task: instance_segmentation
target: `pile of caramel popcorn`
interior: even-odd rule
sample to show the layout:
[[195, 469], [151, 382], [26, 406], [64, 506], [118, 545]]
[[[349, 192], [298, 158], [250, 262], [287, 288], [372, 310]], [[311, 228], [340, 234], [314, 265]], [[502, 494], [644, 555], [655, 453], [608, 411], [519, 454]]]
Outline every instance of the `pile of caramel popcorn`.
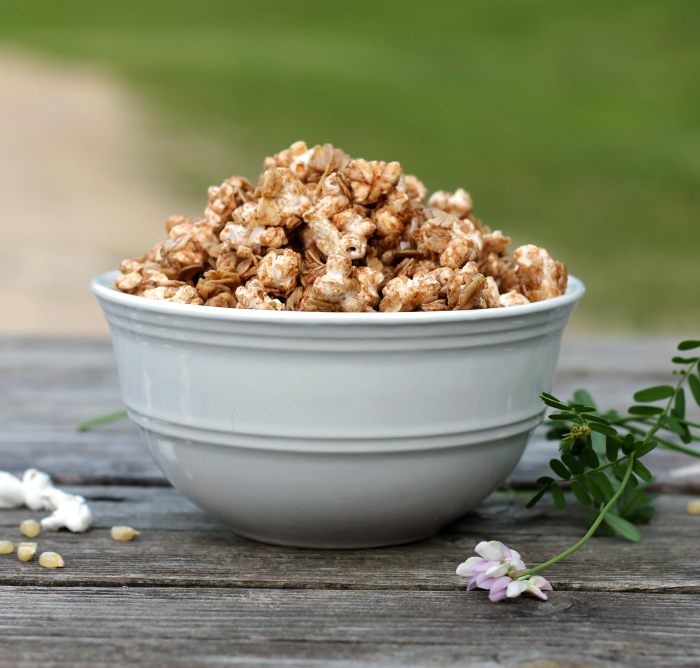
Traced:
[[150, 299], [227, 308], [302, 311], [357, 312], [439, 311], [510, 307], [553, 298], [566, 292], [567, 269], [541, 248], [529, 244], [515, 249], [512, 258], [505, 252], [511, 238], [492, 230], [472, 215], [473, 205], [469, 194], [460, 188], [454, 193], [438, 191], [427, 200], [427, 189], [417, 177], [404, 174], [400, 163], [354, 159], [329, 144], [308, 149], [302, 141], [266, 160], [257, 188], [243, 177], [233, 177], [208, 189], [208, 204], [201, 219], [173, 216], [166, 223], [169, 238], [138, 260], [125, 260], [115, 284], [117, 290]]

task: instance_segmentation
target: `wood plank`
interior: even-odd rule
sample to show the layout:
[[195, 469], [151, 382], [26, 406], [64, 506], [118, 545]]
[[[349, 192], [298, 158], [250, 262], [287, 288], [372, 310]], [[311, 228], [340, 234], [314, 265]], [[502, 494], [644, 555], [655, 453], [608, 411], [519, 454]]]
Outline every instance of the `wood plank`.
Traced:
[[680, 668], [700, 664], [700, 646], [695, 640], [700, 630], [700, 602], [697, 597], [573, 592], [557, 593], [544, 603], [528, 599], [491, 604], [483, 592], [423, 592], [238, 590], [163, 588], [1, 588], [0, 629], [3, 665], [26, 666], [199, 666], [222, 664], [249, 666], [336, 666], [340, 668], [379, 666], [477, 666], [481, 668], [575, 668], [613, 666]]
[[[0, 585], [29, 586], [172, 586], [237, 588], [362, 589], [452, 591], [464, 588], [465, 580], [455, 575], [456, 565], [471, 555], [475, 545], [482, 540], [499, 540], [520, 551], [527, 565], [536, 566], [566, 549], [585, 533], [585, 511], [578, 509], [561, 512], [546, 504], [527, 511], [522, 500], [497, 494], [429, 540], [392, 548], [341, 551], [307, 550], [265, 545], [236, 536], [224, 524], [207, 515], [171, 488], [107, 487], [76, 487], [71, 490], [87, 497], [95, 517], [95, 528], [87, 534], [43, 532], [38, 539], [40, 550], [55, 550], [65, 558], [65, 569], [44, 570], [35, 561], [23, 564], [14, 555], [0, 556]], [[700, 517], [685, 513], [688, 497], [668, 495], [658, 499], [658, 514], [650, 525], [642, 527], [643, 541], [635, 545], [620, 538], [595, 537], [578, 551], [546, 572], [556, 591], [700, 593], [700, 571], [697, 566], [700, 530]], [[0, 539], [23, 540], [18, 528], [20, 522], [33, 514], [25, 510], [0, 511]], [[143, 532], [135, 541], [121, 544], [110, 539], [109, 527], [127, 523]]]
[[[44, 340], [0, 339], [0, 470], [21, 471], [32, 466], [49, 472], [58, 484], [168, 484], [144, 447], [136, 426], [124, 420], [84, 434], [75, 433], [75, 425], [82, 420], [119, 409], [122, 405], [113, 353], [108, 342], [48, 339]], [[621, 341], [567, 341], [563, 348], [554, 391], [566, 398], [581, 386], [590, 389], [603, 406], [624, 409], [631, 403], [631, 394], [641, 387], [670, 381], [670, 358], [674, 353], [674, 343], [669, 341]], [[649, 456], [650, 468], [659, 475], [657, 484], [665, 490], [683, 493], [700, 493], [700, 466], [692, 467], [695, 462], [684, 455], [659, 451]], [[520, 464], [509, 479], [509, 484], [531, 489], [534, 479], [549, 472], [547, 461], [556, 454], [556, 443], [544, 441], [542, 429], [533, 438]], [[691, 414], [700, 420], [700, 409], [691, 406]]]

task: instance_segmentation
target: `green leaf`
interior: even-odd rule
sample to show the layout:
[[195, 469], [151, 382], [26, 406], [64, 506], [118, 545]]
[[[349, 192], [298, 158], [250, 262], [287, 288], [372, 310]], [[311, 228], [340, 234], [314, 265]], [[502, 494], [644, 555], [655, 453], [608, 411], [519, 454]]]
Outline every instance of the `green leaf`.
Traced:
[[683, 388], [680, 387], [676, 394], [674, 405], [676, 416], [682, 419], [685, 419], [686, 413], [686, 408], [685, 393]]
[[671, 397], [674, 393], [674, 388], [668, 385], [664, 385], [660, 386], [656, 386], [636, 392], [633, 396], [634, 400], [641, 403], [647, 403], [662, 400]]
[[629, 475], [627, 486], [628, 489], [632, 489], [636, 488], [639, 484], [639, 482], [633, 473]]
[[643, 463], [636, 459], [634, 460], [633, 467], [633, 471], [645, 482], [650, 482], [653, 478], [653, 476], [647, 467]]
[[602, 504], [606, 502], [606, 498], [599, 486], [592, 475], [590, 475], [585, 478], [584, 479], [587, 487], [591, 495], [597, 504]]
[[581, 456], [585, 463], [589, 468], [595, 469], [600, 465], [598, 457], [592, 447], [587, 447], [582, 451]]
[[568, 405], [562, 403], [558, 401], [551, 400], [543, 397], [540, 397], [545, 404], [553, 408], [560, 410], [568, 410]]
[[672, 357], [672, 362], [676, 364], [691, 364], [697, 361], [700, 359], [696, 357], [694, 358]]
[[640, 486], [635, 489], [626, 489], [618, 502], [618, 513], [622, 518], [630, 519], [630, 515], [648, 499], [644, 488]]
[[635, 526], [626, 520], [609, 512], [604, 517], [603, 522], [632, 542], [638, 542], [641, 538], [641, 534]]
[[700, 347], [700, 341], [694, 340], [687, 340], [682, 342], [678, 346], [678, 350], [684, 351], [687, 350], [698, 348]]
[[[637, 460], [638, 459], [644, 456], [653, 450], [658, 446], [658, 442], [653, 441], [644, 445], [640, 445], [635, 452], [635, 456]], [[637, 443], [644, 443], [641, 441]]]
[[591, 498], [586, 489], [577, 481], [573, 481], [571, 484], [572, 490], [577, 500], [585, 507], [590, 507], [593, 503]]
[[571, 478], [571, 474], [567, 468], [560, 460], [556, 459], [552, 459], [549, 464], [554, 473], [561, 478], [565, 480], [569, 480]]
[[608, 436], [606, 439], [606, 456], [608, 460], [612, 462], [617, 459], [619, 446], [619, 439], [612, 437]]
[[630, 454], [634, 448], [634, 444], [635, 440], [633, 434], [627, 434], [623, 440], [621, 448], [624, 454]]
[[538, 491], [526, 504], [526, 508], [532, 508], [542, 497], [546, 493], [550, 486], [547, 486]]
[[570, 471], [575, 475], [580, 475], [584, 473], [584, 467], [572, 454], [566, 453], [561, 455], [561, 459]]
[[574, 421], [579, 420], [580, 422], [580, 417], [576, 414], [572, 412], [566, 412], [554, 413], [549, 415], [548, 418], [553, 421]]
[[600, 488], [605, 497], [606, 501], [610, 501], [613, 497], [615, 493], [612, 483], [608, 477], [605, 472], [601, 471], [597, 475], [597, 481]]
[[700, 378], [693, 374], [688, 374], [688, 382], [692, 393], [696, 402], [700, 407]]
[[596, 407], [586, 406], [585, 405], [580, 408], [576, 409], [581, 413], [592, 413], [597, 412], [597, 408]]
[[584, 389], [580, 389], [573, 392], [573, 397], [574, 401], [578, 402], [587, 406], [594, 407], [593, 410], [596, 410], [596, 404], [592, 397], [588, 391]]
[[661, 407], [653, 406], [636, 405], [629, 408], [628, 412], [633, 415], [648, 416], [652, 416], [660, 414], [664, 411]]
[[538, 478], [536, 482], [537, 484], [542, 485], [548, 485], [555, 481], [554, 480], [554, 479], [548, 476], [543, 476], [539, 478]]
[[668, 415], [663, 418], [663, 423], [667, 428], [675, 433], [680, 436], [684, 436], [685, 432], [684, 428], [680, 425], [674, 417]]
[[619, 480], [623, 479], [626, 473], [626, 465], [621, 463], [618, 464], [612, 467], [615, 475]]
[[606, 419], [595, 415], [586, 415], [585, 417], [586, 421], [591, 422], [595, 422], [601, 424], [608, 425], [609, 423], [610, 422]]
[[590, 436], [591, 444], [593, 449], [596, 453], [601, 455], [605, 453], [606, 443], [606, 436], [602, 434], [595, 432], [591, 432], [589, 436]]
[[617, 435], [617, 431], [612, 427], [608, 425], [601, 424], [595, 423], [589, 423], [590, 430], [606, 435], [613, 436]]
[[552, 487], [552, 495], [555, 506], [558, 510], [564, 510], [566, 507], [566, 500], [563, 492], [561, 488], [558, 483], [554, 483]]

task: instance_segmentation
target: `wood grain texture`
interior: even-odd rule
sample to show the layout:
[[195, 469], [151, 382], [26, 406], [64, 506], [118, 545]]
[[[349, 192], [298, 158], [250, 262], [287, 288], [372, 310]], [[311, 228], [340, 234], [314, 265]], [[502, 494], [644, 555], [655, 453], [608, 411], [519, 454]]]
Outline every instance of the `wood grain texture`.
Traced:
[[[657, 483], [675, 494], [660, 497], [654, 522], [641, 528], [644, 541], [635, 545], [618, 538], [596, 538], [545, 573], [556, 589], [545, 604], [528, 597], [492, 605], [484, 592], [464, 592], [465, 582], [453, 572], [480, 540], [499, 539], [519, 550], [528, 565], [535, 566], [570, 546], [584, 533], [585, 511], [577, 507], [562, 513], [545, 503], [528, 512], [522, 499], [498, 493], [429, 540], [405, 546], [369, 550], [323, 551], [269, 546], [240, 538], [167, 485], [130, 422], [122, 421], [82, 435], [74, 432], [75, 423], [122, 406], [111, 347], [101, 342], [0, 340], [0, 469], [20, 471], [32, 466], [51, 472], [56, 482], [87, 498], [95, 518], [95, 528], [86, 534], [42, 532], [37, 539], [40, 551], [53, 550], [65, 557], [65, 569], [47, 570], [34, 561], [22, 564], [14, 554], [0, 557], [0, 668], [142, 666], [310, 666], [342, 668], [414, 666], [466, 666], [482, 668], [683, 668], [700, 665], [700, 570], [699, 563], [700, 517], [686, 514], [687, 492], [700, 492], [700, 467], [684, 456], [654, 451], [646, 460], [659, 476]], [[637, 388], [669, 381], [667, 360], [674, 354], [672, 342], [574, 342], [564, 346], [554, 392], [567, 396], [584, 385], [605, 405], [624, 409]], [[544, 471], [557, 445], [535, 436], [510, 483], [529, 488]], [[21, 520], [46, 514], [24, 510], [0, 511], [0, 539], [25, 540], [18, 530]], [[143, 532], [134, 542], [119, 543], [110, 538], [110, 526], [128, 524]]]
[[693, 640], [700, 631], [700, 606], [696, 597], [683, 595], [670, 597], [612, 593], [560, 593], [544, 603], [528, 599], [491, 604], [483, 592], [426, 592], [237, 590], [165, 588], [30, 588], [0, 587], [0, 638], [3, 665], [42, 666], [199, 666], [222, 665], [253, 666], [336, 666], [340, 668], [380, 666], [469, 666], [483, 668], [575, 668], [611, 666], [688, 668], [700, 664], [700, 646]]
[[[85, 534], [44, 531], [37, 539], [40, 551], [49, 550], [62, 554], [67, 567], [48, 571], [34, 562], [22, 563], [14, 555], [0, 556], [0, 585], [27, 586], [182, 587], [330, 589], [416, 591], [447, 591], [464, 589], [466, 580], [455, 575], [456, 565], [473, 554], [472, 549], [480, 540], [500, 540], [518, 550], [530, 567], [543, 562], [574, 544], [585, 532], [585, 510], [561, 512], [546, 504], [534, 510], [526, 510], [521, 499], [495, 495], [431, 539], [404, 546], [362, 550], [310, 550], [264, 545], [235, 535], [222, 523], [204, 513], [173, 489], [126, 487], [75, 487], [70, 490], [87, 498], [95, 518], [95, 529]], [[660, 497], [657, 515], [651, 524], [641, 528], [644, 540], [636, 545], [619, 538], [596, 537], [571, 556], [546, 572], [556, 591], [700, 593], [700, 571], [698, 564], [700, 517], [685, 513], [688, 496]], [[0, 512], [0, 539], [23, 541], [18, 524], [32, 514], [24, 509]], [[143, 532], [134, 542], [120, 543], [110, 539], [109, 527], [125, 524]]]
[[[82, 420], [119, 409], [122, 405], [114, 357], [109, 343], [89, 341], [0, 339], [0, 470], [21, 471], [32, 466], [49, 472], [58, 484], [133, 484], [168, 485], [143, 443], [135, 425], [125, 420], [82, 434], [75, 433], [75, 425]], [[632, 402], [631, 394], [639, 388], [672, 381], [670, 358], [674, 355], [675, 343], [670, 341], [572, 341], [564, 342], [554, 392], [568, 398], [578, 387], [587, 387], [603, 406], [624, 409]], [[647, 460], [651, 469], [658, 475], [657, 484], [667, 492], [700, 493], [700, 464], [683, 455], [657, 450]], [[548, 460], [556, 454], [556, 444], [545, 440], [541, 428], [532, 439], [522, 460], [509, 479], [510, 485], [530, 489], [537, 477], [549, 473]], [[690, 406], [693, 415], [700, 419], [700, 410]]]

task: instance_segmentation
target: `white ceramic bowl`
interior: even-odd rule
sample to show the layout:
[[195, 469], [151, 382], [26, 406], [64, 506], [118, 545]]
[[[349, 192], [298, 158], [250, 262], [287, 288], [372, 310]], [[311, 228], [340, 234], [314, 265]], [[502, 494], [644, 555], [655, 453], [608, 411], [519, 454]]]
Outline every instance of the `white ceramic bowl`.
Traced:
[[392, 545], [427, 538], [486, 498], [512, 472], [544, 410], [538, 394], [551, 389], [562, 333], [585, 287], [572, 276], [566, 296], [530, 305], [490, 310], [402, 313], [308, 313], [210, 308], [148, 300], [118, 292], [112, 287], [117, 271], [96, 278], [92, 285], [111, 327], [123, 395], [130, 417], [141, 427], [153, 456], [171, 483], [199, 506], [222, 519], [243, 536], [274, 544], [321, 548], [354, 548]]

